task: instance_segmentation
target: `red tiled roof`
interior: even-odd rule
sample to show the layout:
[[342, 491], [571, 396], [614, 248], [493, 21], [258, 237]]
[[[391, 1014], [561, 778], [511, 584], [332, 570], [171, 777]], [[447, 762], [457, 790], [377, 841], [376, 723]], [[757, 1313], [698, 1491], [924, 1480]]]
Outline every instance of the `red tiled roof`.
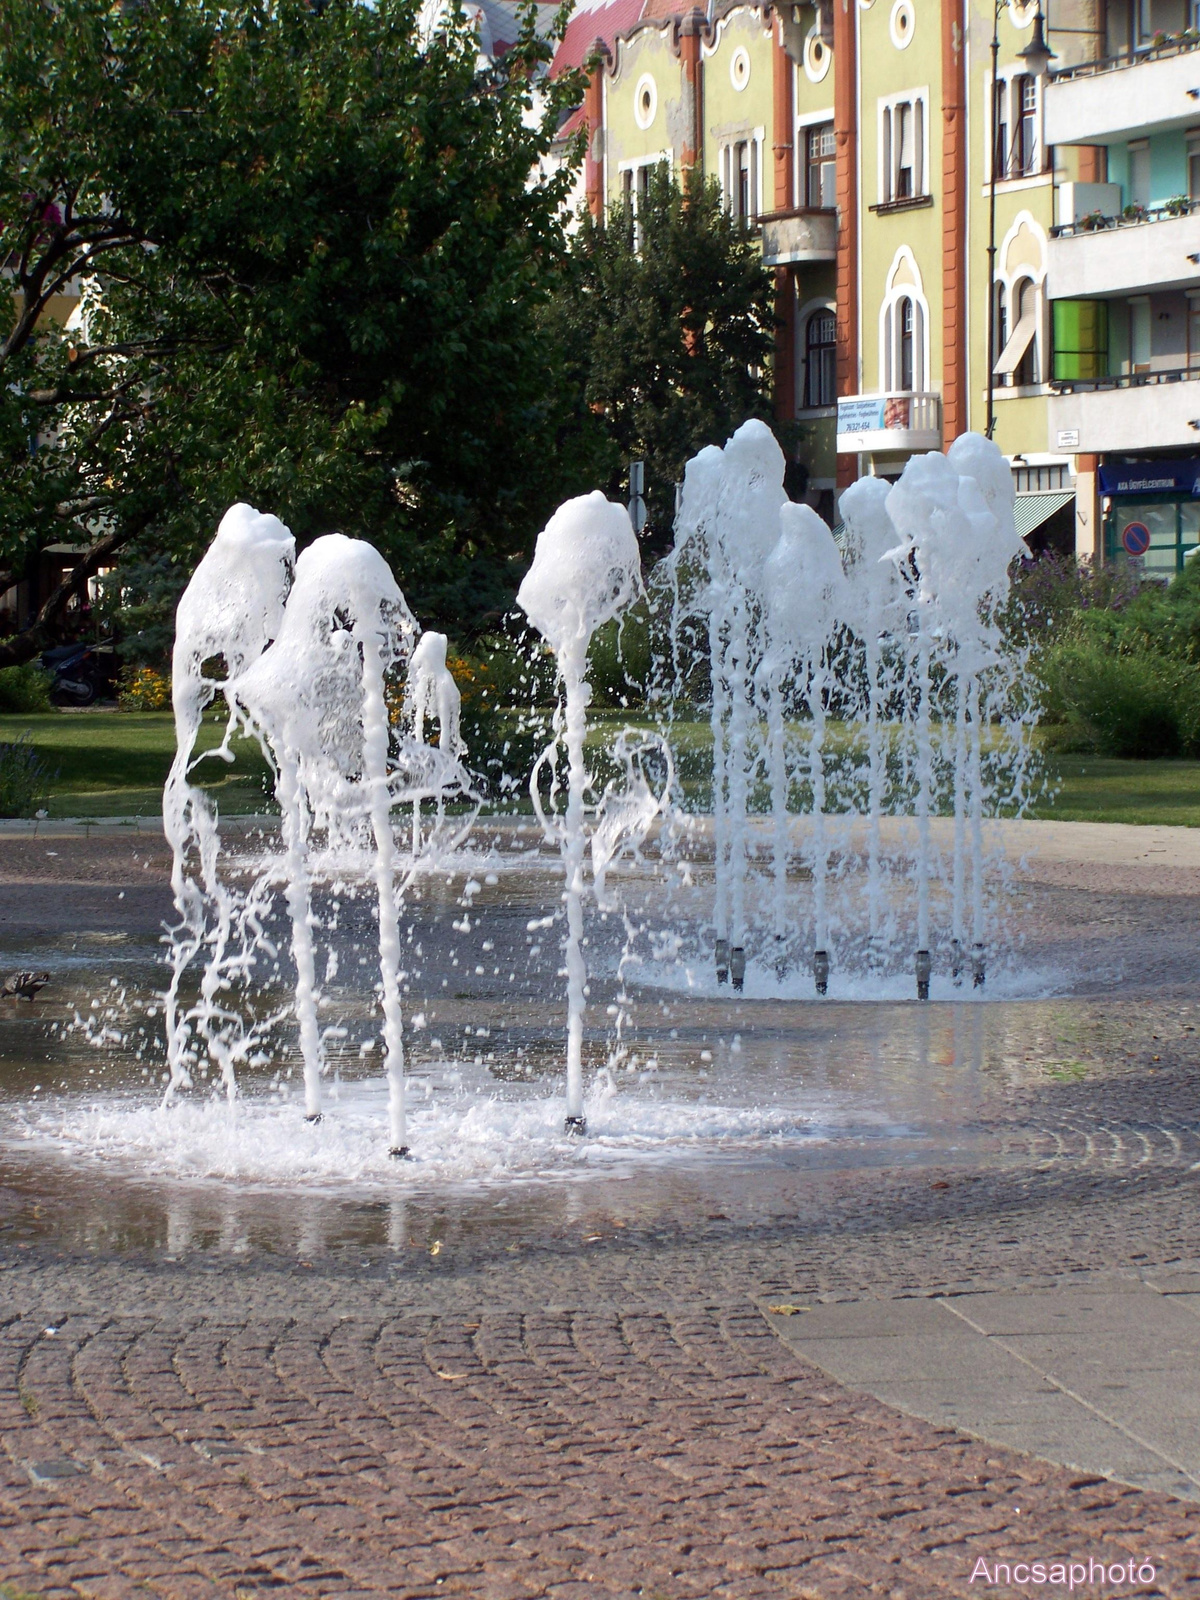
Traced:
[[582, 0], [571, 17], [553, 60], [550, 73], [555, 76], [573, 68], [582, 67], [591, 55], [597, 38], [602, 39], [611, 49], [617, 35], [627, 33], [641, 21], [667, 17], [691, 12], [697, 0]]

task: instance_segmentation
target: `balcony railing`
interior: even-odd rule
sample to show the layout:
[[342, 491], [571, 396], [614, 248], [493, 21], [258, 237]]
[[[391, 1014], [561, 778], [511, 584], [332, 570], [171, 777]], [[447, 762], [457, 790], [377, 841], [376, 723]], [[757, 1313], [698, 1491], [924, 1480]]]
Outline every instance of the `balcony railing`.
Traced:
[[1142, 388], [1160, 385], [1200, 381], [1200, 366], [1185, 367], [1114, 375], [1097, 378], [1064, 380], [1055, 378], [1050, 381], [1050, 388], [1057, 394], [1089, 393]]
[[1200, 199], [1181, 195], [1154, 207], [1146, 207], [1136, 204], [1126, 207], [1120, 214], [1106, 215], [1095, 211], [1073, 222], [1054, 225], [1049, 231], [1052, 238], [1063, 238], [1096, 232], [1134, 227], [1193, 215], [1200, 211]]
[[835, 261], [837, 214], [834, 208], [797, 207], [761, 215], [764, 264], [770, 267], [802, 262]]
[[1178, 35], [1156, 35], [1155, 39], [1142, 46], [1112, 56], [1100, 58], [1061, 69], [1051, 74], [1051, 82], [1056, 84], [1121, 70], [1144, 62], [1170, 58], [1200, 48], [1200, 30], [1186, 30]]

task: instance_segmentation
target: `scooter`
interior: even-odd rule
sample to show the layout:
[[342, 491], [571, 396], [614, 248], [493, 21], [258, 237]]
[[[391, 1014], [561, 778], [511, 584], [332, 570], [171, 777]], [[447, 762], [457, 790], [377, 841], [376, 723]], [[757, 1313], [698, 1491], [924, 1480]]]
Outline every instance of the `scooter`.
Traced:
[[52, 703], [61, 706], [86, 706], [91, 704], [112, 684], [116, 663], [110, 640], [102, 643], [82, 642], [56, 647], [44, 652], [41, 658], [42, 668], [53, 677], [49, 692]]

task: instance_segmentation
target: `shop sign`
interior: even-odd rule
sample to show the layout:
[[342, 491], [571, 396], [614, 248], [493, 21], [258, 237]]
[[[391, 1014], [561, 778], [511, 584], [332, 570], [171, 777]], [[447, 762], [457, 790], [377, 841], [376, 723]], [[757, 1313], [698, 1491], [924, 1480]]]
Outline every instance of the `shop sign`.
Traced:
[[1133, 463], [1102, 463], [1099, 468], [1099, 493], [1108, 496], [1157, 494], [1161, 493], [1200, 498], [1200, 458]]

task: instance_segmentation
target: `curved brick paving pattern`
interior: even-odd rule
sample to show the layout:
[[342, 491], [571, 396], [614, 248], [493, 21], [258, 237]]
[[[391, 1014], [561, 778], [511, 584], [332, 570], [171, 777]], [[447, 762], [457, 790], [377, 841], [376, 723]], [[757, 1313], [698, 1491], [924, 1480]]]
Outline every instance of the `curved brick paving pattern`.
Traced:
[[868, 1194], [893, 1220], [873, 1233], [844, 1205], [845, 1231], [799, 1237], [783, 1229], [528, 1251], [516, 1258], [434, 1261], [421, 1251], [404, 1270], [323, 1259], [311, 1269], [273, 1262], [13, 1260], [2, 1277], [6, 1305], [26, 1309], [2, 1326], [0, 1552], [8, 1581], [41, 1596], [320, 1596], [530, 1596], [791, 1597], [964, 1595], [974, 1561], [1086, 1554], [1154, 1560], [1161, 1578], [1148, 1592], [1178, 1596], [1200, 1593], [1200, 1508], [1070, 1473], [934, 1428], [839, 1387], [789, 1354], [749, 1301], [755, 1287], [838, 1296], [867, 1281], [878, 1294], [959, 1276], [966, 1260], [988, 1281], [1035, 1279], [1075, 1241], [1074, 1265], [1134, 1250], [1169, 1214], [1200, 1257], [1194, 1174], [1159, 1170], [1144, 1188], [1116, 1175], [1102, 1191], [1040, 1196], [1027, 1215], [986, 1213], [975, 1182], [976, 1215], [922, 1216], [947, 1202], [944, 1192], [872, 1179]]

